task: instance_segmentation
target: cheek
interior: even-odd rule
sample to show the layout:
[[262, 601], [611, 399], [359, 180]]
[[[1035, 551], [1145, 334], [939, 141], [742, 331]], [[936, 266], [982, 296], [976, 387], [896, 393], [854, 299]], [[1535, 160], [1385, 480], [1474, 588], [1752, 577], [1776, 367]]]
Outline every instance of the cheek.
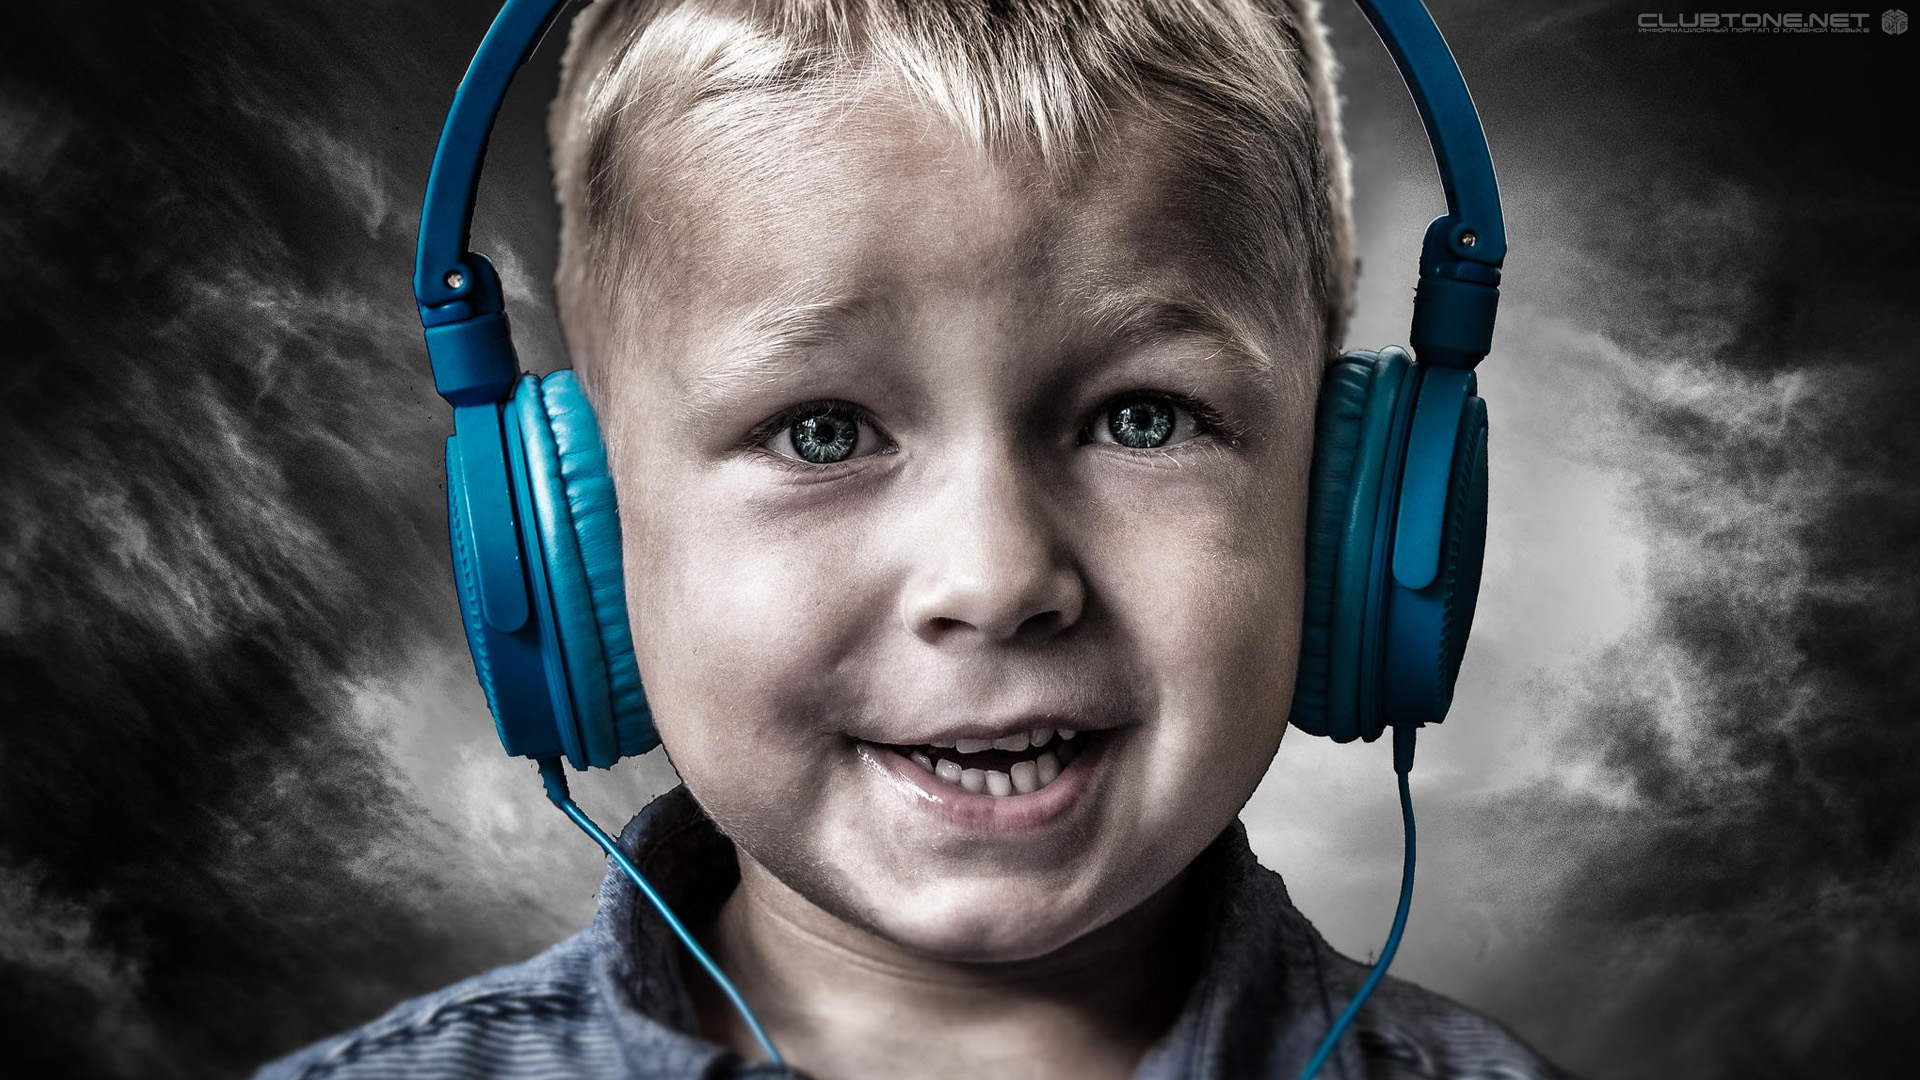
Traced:
[[1203, 493], [1166, 509], [1163, 528], [1118, 533], [1112, 556], [1121, 584], [1109, 590], [1130, 634], [1152, 658], [1159, 723], [1152, 732], [1154, 773], [1143, 781], [1153, 794], [1147, 805], [1192, 807], [1195, 799], [1218, 797], [1233, 813], [1258, 784], [1285, 727], [1295, 672], [1303, 585], [1306, 468], [1288, 459], [1250, 469], [1242, 483]]
[[649, 458], [644, 445], [622, 463], [623, 547], [635, 641], [648, 700], [675, 767], [724, 827], [749, 828], [746, 819], [778, 807], [781, 814], [800, 813], [811, 797], [806, 763], [818, 760], [839, 727], [830, 718], [847, 704], [825, 684], [856, 645], [867, 616], [852, 562], [817, 538], [742, 510], [749, 503], [724, 480], [663, 455]]

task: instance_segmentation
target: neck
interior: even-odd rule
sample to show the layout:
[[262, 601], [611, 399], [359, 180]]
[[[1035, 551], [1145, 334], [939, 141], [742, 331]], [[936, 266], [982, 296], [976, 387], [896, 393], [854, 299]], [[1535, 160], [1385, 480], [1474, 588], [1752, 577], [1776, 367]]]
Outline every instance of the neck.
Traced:
[[[934, 1080], [991, 1075], [1013, 1078], [1129, 1078], [1150, 1045], [1168, 1028], [1183, 1003], [1194, 973], [1198, 944], [1178, 916], [1184, 874], [1127, 914], [1048, 955], [1029, 960], [991, 963], [954, 962], [918, 955], [837, 919], [795, 893], [743, 855], [740, 882], [706, 935], [713, 954], [751, 1004], [788, 1062], [823, 1080], [863, 1080], [909, 1074]], [[763, 1057], [746, 1026], [711, 981], [692, 971], [689, 987], [705, 1036], [753, 1060]]]

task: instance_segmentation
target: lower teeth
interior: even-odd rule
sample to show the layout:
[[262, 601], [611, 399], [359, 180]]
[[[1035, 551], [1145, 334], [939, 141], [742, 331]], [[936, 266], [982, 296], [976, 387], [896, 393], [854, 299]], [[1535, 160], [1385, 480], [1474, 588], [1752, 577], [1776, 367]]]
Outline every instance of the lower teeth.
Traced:
[[907, 755], [916, 765], [948, 784], [972, 793], [1001, 797], [1030, 794], [1049, 785], [1080, 752], [1080, 745], [1064, 741], [1029, 761], [1017, 762], [1008, 771], [992, 770], [966, 767], [950, 758], [933, 758], [920, 749], [912, 751]]

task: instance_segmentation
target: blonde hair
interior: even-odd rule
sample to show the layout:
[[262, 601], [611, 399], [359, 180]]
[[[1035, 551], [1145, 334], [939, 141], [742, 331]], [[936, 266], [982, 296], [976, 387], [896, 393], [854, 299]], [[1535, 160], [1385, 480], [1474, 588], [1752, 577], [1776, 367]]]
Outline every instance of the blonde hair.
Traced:
[[802, 118], [844, 115], [858, 88], [875, 76], [891, 79], [989, 153], [1026, 153], [1059, 171], [1098, 155], [1100, 136], [1122, 110], [1165, 121], [1171, 149], [1210, 186], [1206, 193], [1249, 215], [1242, 269], [1272, 288], [1271, 302], [1323, 319], [1326, 355], [1337, 355], [1350, 307], [1355, 267], [1348, 185], [1330, 63], [1316, 0], [600, 0], [575, 19], [549, 124], [561, 225], [556, 291], [570, 350], [593, 392], [613, 325], [634, 311], [620, 290], [666, 264], [674, 247], [671, 225], [651, 214], [642, 193], [666, 182], [690, 191], [692, 161], [725, 176], [798, 168], [810, 151], [790, 134]]

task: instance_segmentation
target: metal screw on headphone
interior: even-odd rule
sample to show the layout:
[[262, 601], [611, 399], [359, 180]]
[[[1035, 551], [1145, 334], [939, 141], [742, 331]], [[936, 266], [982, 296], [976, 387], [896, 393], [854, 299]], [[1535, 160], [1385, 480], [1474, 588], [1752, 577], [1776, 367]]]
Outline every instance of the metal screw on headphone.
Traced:
[[1460, 236], [1459, 241], [1462, 247], [1470, 248], [1474, 247], [1477, 241], [1477, 234], [1471, 230], [1465, 230]]
[[464, 275], [458, 270], [450, 270], [445, 274], [444, 281], [448, 288], [456, 290], [461, 289], [464, 284]]

